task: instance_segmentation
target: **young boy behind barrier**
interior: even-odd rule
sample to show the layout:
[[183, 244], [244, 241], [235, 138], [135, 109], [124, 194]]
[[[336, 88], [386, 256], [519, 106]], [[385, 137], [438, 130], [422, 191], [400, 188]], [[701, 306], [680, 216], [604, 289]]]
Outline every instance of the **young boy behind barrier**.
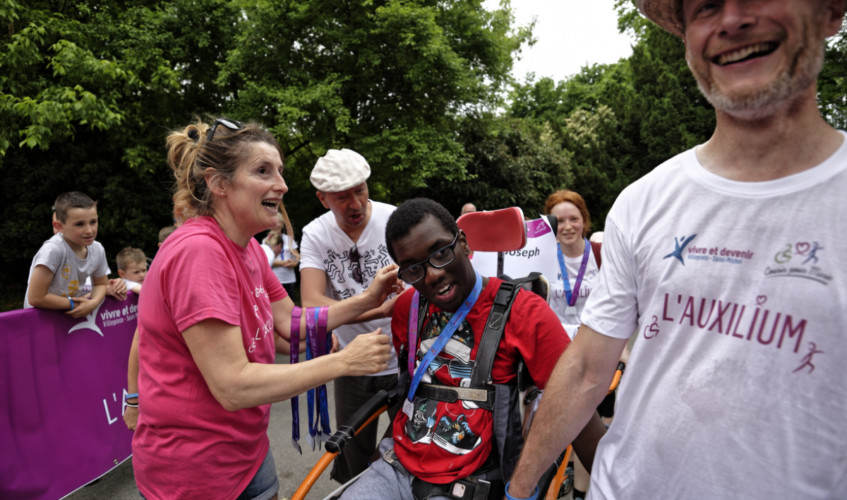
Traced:
[[[75, 318], [84, 317], [96, 308], [104, 299], [108, 282], [108, 267], [104, 248], [96, 239], [98, 228], [98, 216], [96, 202], [82, 192], [67, 192], [58, 196], [54, 204], [56, 219], [53, 223], [56, 234], [44, 243], [34, 257], [30, 270], [24, 308], [36, 308], [63, 310]], [[81, 291], [81, 286], [91, 276], [92, 286], [90, 297], [86, 298]]]
[[118, 275], [125, 280], [128, 290], [131, 290], [137, 294], [141, 292], [142, 285], [147, 273], [148, 264], [145, 254], [141, 249], [130, 247], [126, 247], [117, 254], [116, 260], [118, 271]]

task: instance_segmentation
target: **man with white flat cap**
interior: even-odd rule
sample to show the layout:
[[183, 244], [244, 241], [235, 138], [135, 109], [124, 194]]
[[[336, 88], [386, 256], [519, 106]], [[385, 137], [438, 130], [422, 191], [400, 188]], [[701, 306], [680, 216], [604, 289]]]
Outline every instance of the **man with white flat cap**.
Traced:
[[[350, 149], [331, 149], [317, 161], [310, 176], [310, 181], [317, 190], [317, 198], [328, 211], [304, 227], [301, 246], [301, 298], [304, 307], [325, 306], [360, 293], [368, 287], [379, 269], [392, 263], [385, 242], [385, 225], [395, 206], [370, 200], [367, 182], [371, 172], [370, 167], [364, 157]], [[397, 379], [397, 355], [393, 353], [387, 370], [371, 376], [353, 377], [342, 377], [334, 381], [334, 392], [336, 425], [341, 425], [375, 393], [381, 389], [394, 389]], [[377, 425], [371, 425], [356, 436], [336, 459], [330, 475], [342, 484], [366, 469], [377, 445]], [[381, 309], [357, 318], [357, 322], [334, 329], [342, 349], [359, 334], [382, 328], [382, 334], [391, 337], [390, 322], [392, 300]]]
[[847, 363], [847, 269], [842, 262], [847, 243], [847, 135], [824, 121], [816, 104], [817, 79], [823, 63], [826, 38], [840, 31], [847, 0], [637, 0], [642, 14], [683, 40], [688, 64], [702, 92], [716, 110], [716, 126], [710, 140], [665, 162], [621, 192], [606, 220], [600, 280], [583, 310], [579, 335], [557, 362], [507, 492], [508, 499], [532, 498], [540, 474], [577, 434], [605, 394], [622, 351], [633, 330], [638, 334], [617, 399], [615, 419], [596, 449], [588, 498], [663, 499], [704, 498], [847, 498]]

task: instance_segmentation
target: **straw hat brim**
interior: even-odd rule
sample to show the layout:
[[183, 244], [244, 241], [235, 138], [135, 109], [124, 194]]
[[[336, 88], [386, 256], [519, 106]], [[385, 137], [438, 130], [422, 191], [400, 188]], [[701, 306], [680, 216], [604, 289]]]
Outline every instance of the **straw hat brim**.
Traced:
[[684, 25], [682, 21], [682, 0], [637, 0], [637, 6], [643, 15], [667, 31], [681, 38], [684, 36]]
[[[682, 20], [682, 0], [637, 0], [637, 5], [642, 14], [649, 19], [667, 31], [681, 38], [684, 38], [684, 24]], [[844, 5], [846, 11], [847, 9], [847, 0], [844, 0]]]

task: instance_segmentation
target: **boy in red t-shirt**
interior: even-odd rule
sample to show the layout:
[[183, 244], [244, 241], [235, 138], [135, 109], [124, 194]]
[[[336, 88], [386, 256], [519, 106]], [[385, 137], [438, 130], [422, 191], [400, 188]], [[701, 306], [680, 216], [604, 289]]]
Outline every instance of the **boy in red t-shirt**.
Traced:
[[[443, 401], [421, 395], [420, 388], [429, 384], [467, 388], [487, 319], [502, 280], [482, 277], [475, 272], [468, 257], [470, 252], [465, 235], [445, 208], [432, 200], [420, 198], [406, 201], [390, 216], [386, 229], [386, 240], [391, 256], [400, 266], [399, 277], [413, 286], [397, 299], [392, 320], [393, 342], [398, 353], [409, 351], [409, 337], [414, 339], [414, 356], [411, 360], [401, 355], [399, 363], [410, 368], [411, 387], [404, 396], [403, 409], [393, 421], [393, 440], [384, 440], [380, 447], [384, 454], [343, 494], [342, 499], [373, 498], [415, 498], [434, 494], [460, 499], [470, 493], [468, 488], [477, 488], [476, 477], [484, 477], [493, 485], [491, 494], [502, 496], [499, 450], [495, 438], [494, 412], [471, 400]], [[519, 288], [490, 370], [493, 384], [516, 384], [519, 361], [524, 361], [534, 382], [542, 389], [569, 340], [555, 314], [542, 298]], [[424, 316], [420, 332], [416, 331], [418, 310]], [[518, 457], [516, 453], [502, 459], [513, 461]], [[417, 308], [418, 301], [426, 304], [425, 309]]]

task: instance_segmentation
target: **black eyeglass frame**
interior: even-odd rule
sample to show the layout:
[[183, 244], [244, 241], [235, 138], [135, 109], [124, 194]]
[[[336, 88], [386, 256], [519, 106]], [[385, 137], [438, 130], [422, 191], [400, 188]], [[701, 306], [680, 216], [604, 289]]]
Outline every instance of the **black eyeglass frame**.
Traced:
[[243, 129], [243, 124], [239, 121], [226, 118], [217, 118], [213, 124], [207, 132], [206, 141], [211, 142], [219, 125], [223, 125], [225, 127], [230, 130], [235, 131]]
[[[437, 249], [430, 254], [426, 260], [407, 266], [398, 271], [398, 277], [409, 285], [413, 285], [418, 282], [426, 276], [426, 266], [428, 265], [436, 269], [441, 269], [452, 263], [455, 259], [455, 247], [458, 242], [458, 238], [461, 233], [460, 229], [455, 235], [451, 243]], [[447, 249], [450, 249], [452, 256], [450, 260], [440, 265], [437, 265], [431, 262], [434, 255]], [[413, 266], [420, 266], [423, 268], [423, 272], [420, 277], [413, 281], [410, 281], [402, 276]]]

